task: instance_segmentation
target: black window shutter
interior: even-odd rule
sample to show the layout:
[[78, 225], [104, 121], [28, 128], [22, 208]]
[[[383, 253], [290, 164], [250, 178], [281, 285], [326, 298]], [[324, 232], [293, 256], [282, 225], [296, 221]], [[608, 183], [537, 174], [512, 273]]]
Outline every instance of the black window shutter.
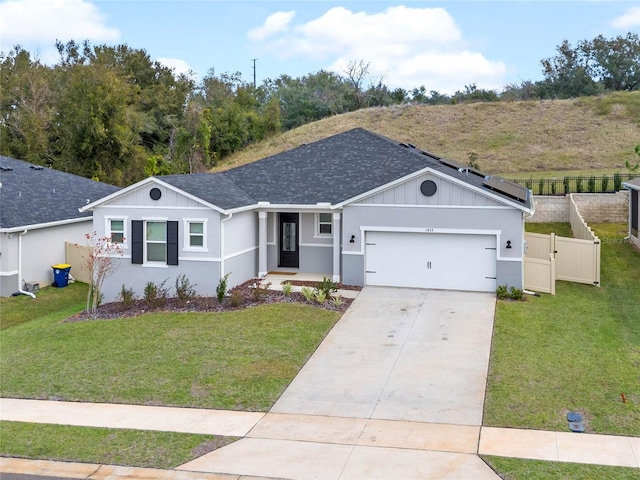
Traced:
[[167, 221], [167, 265], [178, 265], [178, 221]]
[[131, 225], [131, 264], [143, 264], [143, 221], [137, 220], [132, 220]]

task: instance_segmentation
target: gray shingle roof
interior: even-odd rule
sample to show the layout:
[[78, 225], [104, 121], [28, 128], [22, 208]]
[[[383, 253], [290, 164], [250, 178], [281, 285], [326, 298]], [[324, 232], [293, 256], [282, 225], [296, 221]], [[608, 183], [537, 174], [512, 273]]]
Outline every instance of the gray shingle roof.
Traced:
[[90, 217], [92, 212], [80, 213], [77, 208], [117, 191], [118, 187], [94, 181], [86, 178], [36, 165], [0, 155], [0, 229], [6, 229]]
[[[400, 143], [361, 128], [357, 128], [221, 173], [194, 175], [176, 175], [158, 178], [224, 209], [253, 205], [261, 201], [276, 204], [314, 205], [318, 203], [338, 204], [423, 169], [429, 167], [482, 189], [489, 191], [483, 184], [485, 176], [460, 171], [456, 168], [442, 163], [438, 158], [409, 145]], [[513, 199], [494, 191], [493, 193], [506, 198]], [[529, 208], [529, 202], [519, 202]]]
[[177, 188], [223, 209], [230, 209], [248, 205], [252, 205], [257, 202], [223, 174], [208, 174], [177, 175], [171, 175], [159, 177], [161, 180]]

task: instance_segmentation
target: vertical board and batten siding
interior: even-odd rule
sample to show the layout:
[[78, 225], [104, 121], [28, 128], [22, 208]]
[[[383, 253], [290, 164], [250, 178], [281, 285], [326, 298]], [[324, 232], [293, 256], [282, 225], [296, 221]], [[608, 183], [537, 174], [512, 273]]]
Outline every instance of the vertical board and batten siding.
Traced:
[[[472, 206], [502, 206], [504, 205], [484, 195], [474, 192], [467, 188], [445, 180], [436, 175], [426, 174], [372, 195], [357, 202], [359, 204], [413, 205], [438, 205], [445, 206], [449, 205]], [[437, 184], [437, 193], [429, 198], [420, 193], [420, 184], [427, 180], [431, 180]]]

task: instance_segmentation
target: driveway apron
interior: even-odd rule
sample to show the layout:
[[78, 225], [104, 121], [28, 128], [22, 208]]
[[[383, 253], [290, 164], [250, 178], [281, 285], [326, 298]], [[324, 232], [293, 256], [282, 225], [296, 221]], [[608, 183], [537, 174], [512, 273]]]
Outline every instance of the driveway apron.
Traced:
[[498, 479], [497, 475], [476, 455], [481, 423], [496, 296], [488, 293], [442, 291], [377, 287], [365, 287], [270, 411], [245, 438], [179, 467], [184, 470], [256, 475], [292, 479], [320, 478], [341, 480], [349, 478], [451, 478]]

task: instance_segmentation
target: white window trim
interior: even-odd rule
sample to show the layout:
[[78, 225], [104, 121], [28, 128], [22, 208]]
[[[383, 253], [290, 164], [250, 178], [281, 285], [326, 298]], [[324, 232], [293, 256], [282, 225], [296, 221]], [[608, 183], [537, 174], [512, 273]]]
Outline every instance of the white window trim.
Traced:
[[[207, 241], [207, 225], [208, 219], [204, 218], [183, 218], [183, 251], [198, 252], [208, 252]], [[203, 247], [194, 247], [190, 246], [190, 239], [189, 224], [192, 223], [203, 223]]]
[[124, 239], [122, 244], [112, 241], [113, 245], [117, 245], [124, 249], [128, 249], [129, 234], [128, 229], [128, 216], [109, 215], [104, 217], [105, 225], [105, 237], [110, 239], [111, 235], [111, 227], [110, 222], [113, 220], [123, 220], [123, 233]]
[[[143, 266], [160, 267], [167, 267], [167, 258], [166, 248], [167, 242], [166, 233], [164, 243], [165, 247], [165, 261], [151, 261], [147, 260], [148, 256], [147, 248], [149, 241], [147, 238], [147, 223], [151, 222], [154, 223], [167, 223], [169, 219], [163, 218], [148, 218], [143, 220]], [[155, 241], [151, 241], [151, 243], [158, 244], [162, 242]]]
[[327, 214], [331, 216], [331, 212], [315, 212], [314, 225], [315, 225], [314, 230], [314, 238], [333, 238], [333, 218], [328, 222], [321, 222], [324, 224], [330, 224], [331, 226], [332, 233], [328, 234], [324, 233], [320, 233], [320, 214], [323, 213]]

